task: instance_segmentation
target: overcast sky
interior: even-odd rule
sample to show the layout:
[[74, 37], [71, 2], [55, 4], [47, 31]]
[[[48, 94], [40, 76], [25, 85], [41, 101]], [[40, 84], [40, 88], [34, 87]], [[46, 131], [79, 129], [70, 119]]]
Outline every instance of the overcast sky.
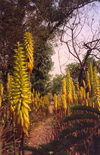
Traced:
[[[100, 2], [97, 2], [90, 4], [88, 6], [84, 6], [86, 7], [81, 9], [80, 10], [82, 14], [82, 18], [84, 16], [84, 12], [86, 12], [87, 13], [88, 11], [87, 18], [88, 20], [89, 18], [89, 23], [84, 25], [83, 29], [79, 36], [79, 39], [82, 40], [86, 41], [89, 40], [87, 41], [91, 40], [91, 32], [89, 24], [93, 23], [93, 27], [94, 31], [96, 28], [96, 30], [100, 29]], [[64, 44], [61, 45], [59, 39], [56, 38], [57, 41], [55, 41], [55, 44], [57, 44], [57, 46], [54, 45], [54, 50], [55, 54], [52, 57], [53, 63], [54, 61], [54, 66], [51, 72], [49, 73], [53, 75], [53, 76], [57, 74], [61, 74], [60, 69], [60, 67], [61, 66], [62, 71], [64, 74], [65, 66], [68, 64], [74, 61], [72, 56], [68, 53], [66, 45]], [[58, 57], [58, 53], [59, 53], [60, 59], [60, 66], [59, 65]], [[69, 37], [67, 35], [63, 36], [65, 37], [65, 39]], [[83, 14], [82, 12], [83, 10]]]

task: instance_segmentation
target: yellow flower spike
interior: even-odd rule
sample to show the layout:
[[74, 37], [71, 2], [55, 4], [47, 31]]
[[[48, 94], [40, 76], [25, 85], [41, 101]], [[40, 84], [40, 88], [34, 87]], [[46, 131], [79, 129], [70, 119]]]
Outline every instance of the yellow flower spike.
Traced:
[[72, 79], [70, 75], [70, 71], [68, 69], [67, 72], [67, 82], [66, 80], [67, 86], [66, 84], [67, 88], [67, 100], [69, 105], [72, 104], [73, 104], [73, 83]]
[[91, 93], [91, 85], [92, 84], [88, 83], [89, 92]]
[[15, 110], [13, 106], [11, 104], [10, 108], [12, 113], [14, 113], [14, 109]]
[[89, 103], [87, 99], [86, 100], [86, 106], [89, 106]]
[[0, 98], [0, 107], [1, 109], [2, 100], [1, 95]]
[[93, 108], [95, 108], [95, 103], [93, 101]]
[[65, 77], [62, 81], [62, 93], [66, 95], [66, 82]]
[[71, 94], [68, 94], [67, 99], [68, 103], [73, 103], [72, 96]]
[[27, 60], [28, 62], [27, 63], [29, 71], [29, 73], [33, 73], [32, 72], [34, 66], [33, 65], [33, 50], [34, 52], [33, 43], [32, 36], [30, 32], [26, 32], [24, 35], [24, 43], [26, 54]]
[[33, 87], [33, 91], [32, 91], [34, 95], [35, 91]]
[[63, 106], [63, 107], [66, 112], [67, 108], [66, 97], [64, 93], [62, 96]]
[[[26, 128], [28, 131], [28, 127], [27, 129], [25, 125], [26, 124], [28, 118], [29, 119], [28, 115], [27, 114], [27, 119], [25, 119], [24, 120], [24, 115], [22, 114], [27, 113], [29, 113], [30, 109], [29, 104], [31, 103], [31, 99], [30, 82], [29, 75], [27, 71], [26, 59], [24, 51], [22, 46], [20, 45], [22, 44], [17, 43], [17, 49], [14, 50], [15, 54], [14, 59], [15, 59], [14, 64], [14, 68], [12, 69], [14, 69], [10, 85], [10, 92], [9, 92], [11, 107], [12, 112], [14, 111], [16, 123], [16, 126], [19, 125], [21, 129], [21, 133], [25, 131], [26, 134]], [[24, 106], [24, 110], [23, 112], [23, 108]]]
[[62, 97], [60, 96], [58, 96], [58, 100], [57, 104], [58, 102], [58, 107], [61, 107], [62, 105]]
[[83, 99], [86, 100], [86, 91], [84, 87], [83, 90]]
[[57, 109], [57, 96], [58, 95], [54, 94], [54, 107], [56, 111]]
[[38, 97], [40, 97], [40, 92], [37, 93]]
[[86, 88], [86, 84], [84, 80], [83, 81], [83, 87]]
[[91, 89], [90, 76], [88, 70], [86, 74], [87, 82], [87, 86], [89, 90], [90, 94], [91, 93]]
[[93, 73], [92, 64], [90, 62], [90, 78], [91, 84], [93, 87]]
[[82, 104], [83, 107], [85, 105], [85, 101], [83, 100], [81, 104]]
[[95, 107], [100, 109], [100, 85], [99, 76], [98, 76], [96, 67], [94, 67], [93, 80], [93, 95], [94, 97]]
[[31, 96], [32, 102], [33, 104], [35, 100], [34, 98], [34, 94], [32, 92]]
[[0, 83], [0, 92], [1, 98], [3, 96], [3, 92], [4, 88], [2, 83]]
[[89, 100], [89, 92], [87, 92], [87, 100]]

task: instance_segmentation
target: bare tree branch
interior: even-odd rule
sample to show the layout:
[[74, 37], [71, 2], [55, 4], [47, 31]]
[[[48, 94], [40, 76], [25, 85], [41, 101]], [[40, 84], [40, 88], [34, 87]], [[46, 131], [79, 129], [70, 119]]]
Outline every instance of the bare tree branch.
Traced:
[[[85, 16], [83, 20], [82, 20], [80, 15], [80, 11], [78, 10], [75, 12], [77, 13], [75, 17], [73, 15], [73, 19], [72, 19], [68, 22], [63, 25], [60, 40], [62, 43], [66, 44], [67, 50], [68, 50], [67, 53], [69, 53], [79, 62], [80, 66], [80, 70], [79, 77], [78, 79], [80, 84], [81, 84], [81, 80], [83, 79], [82, 75], [83, 75], [84, 72], [85, 74], [85, 67], [87, 63], [87, 61], [90, 55], [91, 56], [92, 56], [98, 59], [100, 59], [99, 54], [100, 56], [100, 34], [99, 30], [96, 30], [93, 32], [90, 31], [91, 33], [92, 34], [90, 39], [88, 40], [90, 41], [85, 42], [85, 40], [81, 41], [81, 38], [79, 41], [80, 35], [83, 29], [85, 24], [86, 24], [86, 20]], [[91, 31], [93, 29], [93, 25], [91, 24], [89, 25], [92, 25], [90, 28]], [[85, 57], [83, 58], [82, 59], [82, 54]], [[67, 34], [66, 36], [65, 38], [65, 34]], [[93, 23], [93, 21], [90, 22]]]
[[58, 49], [58, 59], [60, 71], [64, 76], [64, 72], [63, 74], [60, 61], [60, 54]]

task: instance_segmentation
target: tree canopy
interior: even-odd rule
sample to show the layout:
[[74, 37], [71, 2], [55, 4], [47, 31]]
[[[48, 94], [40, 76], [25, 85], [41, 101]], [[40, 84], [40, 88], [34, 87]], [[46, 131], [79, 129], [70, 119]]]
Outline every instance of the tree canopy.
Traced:
[[[41, 76], [43, 80], [47, 80], [47, 78], [45, 74], [42, 77], [40, 73], [44, 71], [48, 74], [52, 66], [51, 64], [52, 64], [50, 57], [51, 57], [52, 53], [48, 52], [47, 47], [45, 47], [49, 45], [48, 40], [50, 40], [55, 37], [54, 36], [54, 35], [60, 28], [64, 23], [65, 20], [67, 20], [73, 16], [73, 11], [85, 5], [94, 1], [95, 0], [82, 0], [84, 1], [78, 0], [74, 0], [76, 1], [70, 0], [66, 1], [62, 0], [47, 0], [49, 1], [43, 0], [39, 1], [35, 0], [15, 0], [17, 1], [11, 0], [1, 0], [0, 3], [0, 50], [1, 48], [0, 55], [0, 70], [2, 71], [4, 79], [6, 80], [6, 77], [8, 69], [12, 69], [12, 65], [13, 59], [12, 60], [14, 45], [15, 47], [16, 42], [19, 41], [23, 42], [23, 36], [25, 31], [29, 31], [32, 33], [34, 41], [34, 68], [33, 72], [35, 73], [35, 78], [38, 74], [39, 78]], [[44, 66], [46, 66], [45, 69], [44, 69]]]
[[55, 92], [56, 94], [60, 94], [61, 92], [62, 86], [62, 82], [63, 76], [61, 75], [57, 75], [53, 78], [51, 86], [51, 91], [54, 96]]

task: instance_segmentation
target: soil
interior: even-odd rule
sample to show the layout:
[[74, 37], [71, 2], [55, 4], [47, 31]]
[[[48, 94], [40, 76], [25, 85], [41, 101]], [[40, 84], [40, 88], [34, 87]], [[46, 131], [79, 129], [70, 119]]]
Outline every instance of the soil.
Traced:
[[[53, 116], [49, 116], [48, 118], [44, 118], [46, 119], [42, 121], [34, 124], [32, 125], [31, 130], [29, 136], [25, 138], [25, 145], [38, 148], [40, 145], [45, 144], [46, 144], [52, 140], [53, 138], [52, 130]], [[28, 155], [28, 152], [26, 152], [25, 155]]]

